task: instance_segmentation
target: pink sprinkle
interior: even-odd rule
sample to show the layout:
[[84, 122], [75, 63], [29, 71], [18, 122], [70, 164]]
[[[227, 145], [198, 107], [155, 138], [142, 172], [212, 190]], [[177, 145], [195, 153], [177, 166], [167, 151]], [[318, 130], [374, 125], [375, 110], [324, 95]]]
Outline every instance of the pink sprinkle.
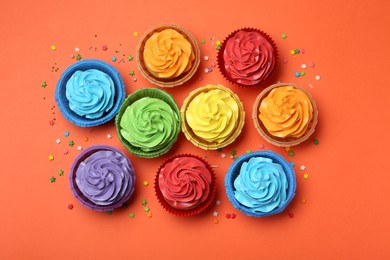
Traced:
[[74, 208], [73, 204], [68, 204], [68, 209], [72, 210]]
[[49, 122], [50, 126], [53, 126], [54, 124], [54, 120], [50, 120]]
[[71, 59], [74, 59], [75, 57], [72, 53], [70, 56]]
[[315, 66], [315, 63], [313, 61], [312, 64], [311, 62], [309, 66], [312, 68], [316, 67]]
[[103, 51], [107, 51], [108, 48], [107, 45], [103, 45], [102, 48]]
[[65, 148], [64, 155], [66, 155], [70, 152], [66, 149]]
[[260, 144], [259, 148], [260, 146], [260, 149], [264, 149], [265, 145], [264, 144]]
[[287, 59], [283, 59], [283, 64], [287, 64], [288, 62], [288, 60]]
[[304, 54], [305, 52], [304, 48], [303, 50], [302, 48], [300, 51], [301, 54]]
[[236, 217], [236, 216], [233, 212], [231, 215], [232, 219], [235, 219]]
[[210, 66], [213, 67], [217, 66], [216, 65], [216, 63], [215, 62], [211, 62]]

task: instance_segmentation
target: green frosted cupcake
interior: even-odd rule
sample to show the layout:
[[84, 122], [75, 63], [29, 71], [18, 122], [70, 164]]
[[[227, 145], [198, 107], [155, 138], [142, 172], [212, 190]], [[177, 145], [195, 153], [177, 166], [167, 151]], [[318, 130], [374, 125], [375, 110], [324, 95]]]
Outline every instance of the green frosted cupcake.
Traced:
[[116, 118], [116, 126], [120, 141], [132, 153], [137, 156], [147, 158], [152, 158], [157, 157], [168, 152], [176, 141], [180, 130], [180, 112], [173, 98], [167, 92], [154, 88], [144, 88], [136, 91], [127, 97], [123, 103]]

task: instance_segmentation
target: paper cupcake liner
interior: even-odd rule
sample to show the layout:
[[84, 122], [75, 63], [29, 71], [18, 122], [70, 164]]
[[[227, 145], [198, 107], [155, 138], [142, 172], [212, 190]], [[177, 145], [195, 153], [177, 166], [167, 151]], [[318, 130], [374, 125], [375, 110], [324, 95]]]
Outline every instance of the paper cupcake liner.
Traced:
[[[281, 147], [288, 147], [297, 145], [305, 141], [315, 132], [315, 128], [318, 122], [318, 111], [316, 103], [310, 93], [303, 88], [298, 85], [290, 83], [278, 83], [270, 86], [263, 90], [257, 97], [254, 103], [252, 113], [252, 118], [256, 129], [261, 136], [268, 142], [276, 146]], [[269, 133], [264, 125], [258, 117], [259, 113], [259, 108], [263, 99], [267, 96], [272, 89], [282, 86], [292, 86], [302, 91], [307, 95], [311, 102], [313, 107], [313, 118], [306, 132], [302, 137], [298, 138], [290, 137], [286, 138], [282, 138], [276, 137]]]
[[[237, 85], [237, 86], [246, 88], [251, 87], [256, 87], [260, 86], [268, 79], [272, 76], [274, 72], [278, 62], [278, 50], [275, 43], [271, 37], [266, 33], [256, 28], [244, 27], [245, 28], [238, 29], [234, 31], [227, 36], [222, 43], [217, 55], [217, 62], [219, 69], [220, 72], [223, 77], [231, 83]], [[254, 32], [256, 32], [262, 35], [272, 46], [274, 50], [275, 62], [274, 68], [272, 70], [269, 74], [265, 76], [263, 80], [256, 84], [250, 85], [241, 84], [236, 81], [229, 76], [224, 66], [224, 60], [223, 56], [226, 45], [226, 42], [232, 37], [239, 31]]]
[[[243, 213], [248, 216], [261, 217], [266, 216], [270, 216], [282, 212], [287, 206], [291, 201], [295, 195], [296, 189], [296, 180], [295, 173], [292, 167], [283, 157], [276, 153], [271, 151], [257, 151], [241, 156], [235, 161], [231, 164], [225, 177], [225, 183], [226, 193], [228, 198], [234, 207]], [[238, 175], [240, 171], [241, 165], [245, 162], [250, 161], [248, 160], [253, 157], [263, 157], [271, 159], [275, 163], [279, 164], [282, 166], [287, 178], [288, 185], [286, 201], [284, 203], [273, 210], [265, 213], [261, 212], [253, 212], [247, 207], [243, 205], [234, 197], [234, 193], [235, 189], [233, 184]]]
[[[230, 144], [234, 142], [235, 140], [240, 134], [243, 128], [245, 121], [245, 113], [243, 105], [238, 96], [232, 91], [230, 89], [218, 84], [219, 85], [207, 85], [203, 87], [196, 89], [190, 93], [183, 103], [181, 109], [182, 127], [182, 131], [187, 139], [196, 146], [202, 149], [207, 150], [214, 150], [225, 147]], [[204, 140], [196, 135], [188, 124], [186, 120], [186, 111], [188, 106], [195, 97], [201, 93], [209, 91], [214, 89], [218, 89], [229, 93], [234, 99], [237, 103], [239, 107], [239, 113], [238, 124], [236, 128], [233, 132], [228, 139], [221, 143], [213, 142], [208, 142]]]
[[[200, 214], [208, 208], [212, 203], [214, 199], [216, 192], [216, 177], [214, 172], [211, 166], [202, 158], [198, 156], [190, 154], [181, 154], [174, 156], [162, 163], [157, 172], [156, 176], [154, 180], [154, 187], [156, 196], [159, 202], [165, 210], [174, 215], [179, 216], [188, 217]], [[204, 163], [211, 174], [212, 180], [210, 187], [210, 192], [208, 198], [201, 204], [196, 207], [187, 210], [179, 209], [173, 207], [165, 200], [163, 195], [159, 187], [158, 178], [160, 170], [168, 163], [179, 157], [190, 157], [195, 158], [199, 160]]]
[[[136, 58], [138, 67], [140, 71], [144, 78], [154, 85], [161, 87], [173, 87], [178, 86], [183, 84], [192, 78], [196, 72], [200, 64], [200, 49], [198, 44], [196, 40], [189, 31], [177, 25], [173, 24], [163, 24], [158, 26], [151, 29], [150, 31], [146, 32], [140, 40], [136, 50]], [[160, 32], [166, 29], [173, 29], [180, 33], [189, 41], [191, 45], [195, 55], [195, 59], [190, 70], [175, 78], [167, 79], [157, 77], [150, 72], [147, 68], [144, 62], [143, 53], [145, 44], [148, 39], [156, 32]]]
[[104, 206], [96, 204], [87, 198], [80, 190], [76, 182], [76, 172], [81, 162], [85, 160], [94, 153], [100, 151], [105, 150], [117, 152], [127, 159], [128, 163], [132, 166], [130, 159], [121, 151], [114, 147], [109, 146], [105, 145], [95, 145], [90, 147], [83, 150], [75, 159], [70, 169], [69, 179], [70, 183], [70, 187], [74, 196], [78, 199], [79, 202], [87, 208], [93, 210], [101, 212], [104, 211], [111, 211], [117, 208], [122, 206], [124, 203], [128, 201], [134, 192], [135, 186], [135, 181], [132, 186], [130, 193], [124, 197], [119, 201], [113, 204]]
[[[73, 64], [66, 69], [62, 74], [56, 86], [55, 95], [55, 99], [60, 111], [67, 120], [72, 123], [78, 126], [83, 127], [91, 127], [101, 125], [113, 119], [118, 111], [120, 106], [124, 99], [126, 94], [124, 82], [119, 73], [114, 67], [103, 61], [90, 59], [92, 60], [85, 60], [79, 61]], [[105, 73], [109, 75], [114, 82], [115, 90], [114, 104], [110, 111], [103, 114], [102, 117], [94, 119], [90, 119], [78, 115], [70, 109], [68, 100], [66, 96], [66, 84], [73, 74], [78, 70], [84, 71], [89, 69], [96, 69]]]
[[[129, 152], [139, 157], [146, 158], [153, 158], [158, 157], [166, 153], [171, 149], [173, 145], [177, 140], [180, 129], [181, 120], [180, 117], [180, 112], [176, 103], [171, 95], [164, 91], [156, 88], [144, 88], [136, 91], [129, 95], [122, 104], [118, 113], [115, 119], [115, 122], [118, 136], [122, 144], [127, 148]], [[175, 137], [164, 147], [158, 150], [147, 152], [142, 150], [138, 147], [134, 146], [125, 139], [122, 135], [120, 131], [121, 130], [120, 123], [122, 117], [127, 107], [136, 101], [144, 97], [148, 97], [155, 98], [162, 100], [168, 104], [176, 113], [180, 121], [177, 129], [177, 133]]]

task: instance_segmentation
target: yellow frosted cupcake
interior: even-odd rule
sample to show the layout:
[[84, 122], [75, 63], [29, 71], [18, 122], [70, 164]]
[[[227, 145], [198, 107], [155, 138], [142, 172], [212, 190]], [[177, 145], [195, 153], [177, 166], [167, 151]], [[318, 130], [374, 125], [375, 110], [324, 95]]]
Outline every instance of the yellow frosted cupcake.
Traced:
[[260, 93], [255, 102], [252, 115], [255, 126], [259, 133], [269, 142], [278, 146], [286, 147], [296, 145], [306, 140], [314, 132], [318, 119], [318, 112], [315, 101], [309, 93], [304, 89], [297, 85], [289, 83], [278, 83], [270, 86]]
[[207, 85], [191, 92], [184, 102], [180, 112], [183, 120], [182, 129], [187, 139], [197, 146], [205, 150], [222, 148], [232, 143], [240, 134], [245, 121], [245, 113], [242, 104], [237, 95], [227, 88], [221, 85]]
[[195, 74], [200, 62], [200, 52], [198, 44], [192, 35], [187, 31], [179, 26], [169, 24], [171, 25], [162, 25], [152, 29], [143, 36], [137, 48], [137, 63], [140, 70], [144, 77], [153, 84], [163, 87], [172, 87], [182, 84], [190, 79]]

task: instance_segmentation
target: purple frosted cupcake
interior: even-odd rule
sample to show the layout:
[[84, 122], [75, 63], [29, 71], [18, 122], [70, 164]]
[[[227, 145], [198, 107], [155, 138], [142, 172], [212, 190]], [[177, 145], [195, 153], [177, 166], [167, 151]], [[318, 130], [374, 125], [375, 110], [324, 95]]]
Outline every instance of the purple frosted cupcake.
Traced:
[[76, 158], [71, 168], [70, 175], [70, 186], [75, 197], [87, 208], [99, 211], [110, 211], [123, 205], [130, 198], [134, 191], [135, 181], [134, 169], [130, 161], [123, 152], [113, 147], [102, 145], [97, 145], [86, 149], [80, 154]]

